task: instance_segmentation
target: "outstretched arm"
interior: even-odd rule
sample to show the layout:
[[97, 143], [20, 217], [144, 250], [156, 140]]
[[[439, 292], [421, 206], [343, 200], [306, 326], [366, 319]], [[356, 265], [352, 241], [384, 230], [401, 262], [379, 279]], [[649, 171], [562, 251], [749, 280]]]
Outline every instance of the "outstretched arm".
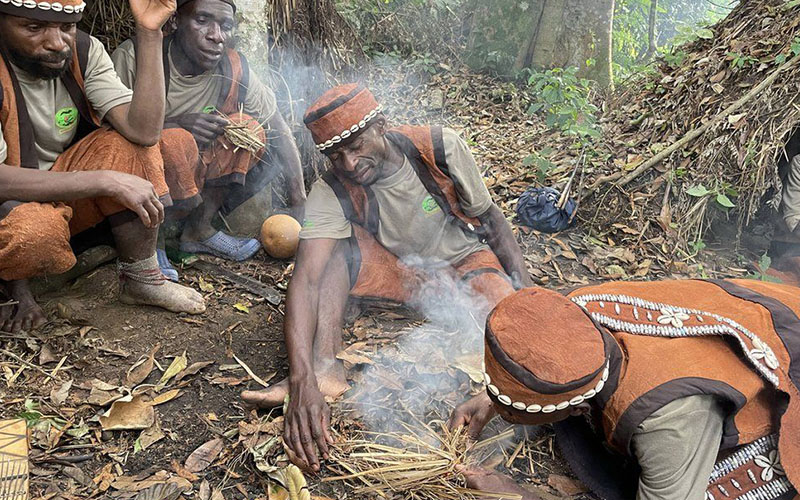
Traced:
[[161, 28], [176, 9], [176, 0], [129, 0], [136, 26], [137, 49], [136, 54], [136, 74], [132, 102], [112, 108], [105, 116], [119, 133], [132, 142], [147, 146], [155, 145], [159, 140], [164, 121], [165, 107], [165, 91], [162, 52], [163, 37]]
[[131, 175], [112, 171], [54, 172], [16, 167], [0, 164], [0, 203], [12, 200], [27, 202], [69, 201], [83, 198], [110, 197], [137, 214], [147, 227], [154, 227], [163, 222], [164, 210], [150, 181]]
[[294, 272], [287, 294], [284, 332], [290, 367], [289, 382], [289, 403], [285, 418], [284, 441], [301, 466], [319, 471], [319, 460], [314, 447], [327, 459], [328, 445], [333, 442], [329, 432], [330, 411], [319, 388], [313, 365], [313, 348], [320, 298], [319, 292], [323, 274], [340, 240], [324, 238], [318, 239], [300, 240]]
[[519, 289], [533, 286], [521, 249], [513, 233], [510, 225], [497, 205], [493, 203], [488, 211], [478, 217], [486, 231], [487, 242], [512, 280], [515, 288]]

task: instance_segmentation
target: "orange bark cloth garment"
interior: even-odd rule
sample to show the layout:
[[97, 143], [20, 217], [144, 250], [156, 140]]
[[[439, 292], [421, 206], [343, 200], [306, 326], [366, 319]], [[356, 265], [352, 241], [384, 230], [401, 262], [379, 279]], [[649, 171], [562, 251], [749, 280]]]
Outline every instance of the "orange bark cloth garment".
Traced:
[[[659, 407], [677, 398], [694, 394], [713, 394], [731, 403], [731, 416], [724, 431], [722, 447], [727, 448], [752, 441], [776, 431], [780, 434], [780, 458], [789, 480], [795, 485], [800, 484], [800, 395], [798, 388], [800, 376], [800, 290], [788, 286], [751, 280], [700, 281], [689, 280], [657, 283], [610, 283], [582, 288], [571, 293], [570, 297], [583, 305], [597, 322], [609, 328], [619, 348], [618, 362], [612, 357], [611, 374], [608, 381], [610, 391], [604, 396], [603, 425], [609, 443], [620, 451], [627, 451], [633, 431], [640, 422]], [[738, 341], [729, 335], [683, 336], [668, 338], [626, 331], [631, 324], [650, 327], [703, 328], [730, 325], [729, 319], [736, 323], [734, 330], [738, 332], [743, 328], [757, 336], [761, 344], [739, 335], [748, 349], [745, 358]], [[610, 297], [626, 296], [654, 303], [700, 311], [692, 314], [677, 314], [671, 309], [653, 312]], [[769, 382], [764, 374], [774, 377], [775, 382]]]
[[[362, 227], [353, 224], [354, 236], [349, 240], [350, 248], [348, 263], [352, 287], [350, 293], [354, 297], [389, 300], [400, 303], [409, 302], [417, 290], [424, 285], [425, 278], [418, 272], [402, 263], [397, 257], [386, 249]], [[488, 307], [492, 308], [504, 298], [515, 291], [501, 264], [493, 252], [484, 250], [472, 254], [451, 268], [455, 280], [470, 285], [473, 292], [483, 297], [487, 302]]]
[[[76, 200], [66, 203], [24, 203], [17, 206], [0, 222], [0, 280], [11, 280], [27, 279], [31, 277], [65, 272], [75, 264], [75, 257], [70, 247], [70, 237], [88, 229], [108, 218], [112, 226], [136, 220], [136, 215], [111, 198], [100, 198]], [[143, 147], [131, 143], [115, 131], [104, 128], [92, 133], [60, 155], [53, 167], [53, 172], [69, 172], [109, 170], [135, 175], [151, 182], [165, 206], [171, 205], [158, 147]]]
[[[205, 186], [244, 185], [247, 173], [256, 165], [265, 151], [261, 150], [255, 154], [235, 146], [222, 134], [208, 149], [200, 151], [194, 138], [190, 132], [181, 128], [164, 129], [159, 145], [164, 164], [165, 177], [176, 209], [191, 210], [202, 204], [201, 192]], [[266, 134], [260, 123], [249, 115], [236, 113], [230, 116], [231, 124], [242, 125], [255, 132], [261, 142], [266, 143]]]

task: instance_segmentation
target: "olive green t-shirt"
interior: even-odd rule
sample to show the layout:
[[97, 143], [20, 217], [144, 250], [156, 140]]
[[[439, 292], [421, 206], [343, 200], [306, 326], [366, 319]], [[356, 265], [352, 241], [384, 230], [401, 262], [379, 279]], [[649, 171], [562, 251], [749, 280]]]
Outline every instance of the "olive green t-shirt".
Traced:
[[[454, 264], [471, 254], [488, 248], [475, 234], [467, 233], [453, 221], [448, 220], [444, 212], [428, 192], [416, 174], [408, 158], [405, 158], [403, 166], [389, 177], [380, 180], [371, 185], [379, 207], [379, 225], [376, 239], [391, 252], [401, 258], [411, 256], [441, 260]], [[453, 130], [445, 128], [443, 134], [446, 159], [451, 176], [455, 181], [462, 210], [470, 217], [482, 216], [490, 208], [493, 202], [467, 144]], [[352, 229], [334, 192], [323, 179], [316, 181], [307, 200], [304, 225], [300, 235], [300, 239], [317, 239], [321, 238], [344, 239], [351, 237]]]
[[[45, 80], [37, 78], [12, 65], [19, 82], [20, 87], [34, 130], [35, 145], [39, 160], [39, 168], [43, 170], [51, 169], [58, 156], [66, 150], [76, 134], [79, 121], [78, 109], [60, 79]], [[114, 69], [111, 59], [100, 42], [92, 36], [89, 51], [84, 84], [86, 97], [99, 119], [103, 119], [108, 111], [117, 106], [131, 102], [133, 92], [121, 82]], [[0, 126], [0, 161], [4, 162], [7, 157], [7, 146]]]
[[705, 500], [709, 479], [714, 468], [721, 444], [726, 413], [718, 400], [711, 395], [696, 395], [675, 400], [655, 412], [637, 427], [632, 440], [632, 449], [642, 469], [636, 500]]
[[[223, 76], [212, 71], [194, 76], [185, 76], [180, 73], [172, 61], [171, 50], [169, 54], [170, 80], [166, 105], [166, 116], [167, 120], [181, 115], [208, 112], [209, 107], [217, 105], [223, 84]], [[271, 88], [264, 84], [251, 69], [246, 97], [243, 106], [243, 112], [257, 119], [263, 123], [271, 119], [277, 109], [276, 98]], [[135, 47], [132, 40], [126, 40], [112, 53], [111, 57], [123, 83], [130, 88], [134, 87], [136, 72]]]

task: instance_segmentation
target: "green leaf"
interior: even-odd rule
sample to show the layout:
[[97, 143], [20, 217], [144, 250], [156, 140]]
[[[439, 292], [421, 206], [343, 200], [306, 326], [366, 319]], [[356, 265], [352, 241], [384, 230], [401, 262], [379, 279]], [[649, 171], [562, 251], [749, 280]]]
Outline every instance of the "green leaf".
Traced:
[[775, 63], [779, 65], [784, 63], [785, 62], [787, 58], [784, 54], [779, 54], [775, 59]]
[[523, 159], [522, 164], [527, 167], [532, 166], [536, 160], [537, 159], [535, 155], [530, 155]]
[[759, 263], [759, 267], [762, 273], [763, 273], [769, 270], [771, 266], [771, 261], [772, 263], [771, 257], [767, 254], [765, 253], [760, 259]]
[[716, 196], [716, 202], [720, 205], [727, 208], [734, 208], [735, 204], [724, 194], [721, 193]]
[[134, 444], [134, 448], [133, 450], [134, 454], [138, 453], [138, 452], [142, 451], [141, 437], [137, 438]]
[[250, 312], [249, 308], [245, 305], [241, 303], [235, 303], [233, 307], [237, 310], [244, 313], [249, 314]]
[[709, 39], [713, 39], [714, 35], [713, 31], [711, 29], [707, 28], [703, 28], [699, 30], [696, 32], [698, 38], [709, 40]]
[[710, 192], [704, 185], [701, 184], [690, 187], [687, 191], [687, 195], [694, 197], [702, 197], [707, 196]]

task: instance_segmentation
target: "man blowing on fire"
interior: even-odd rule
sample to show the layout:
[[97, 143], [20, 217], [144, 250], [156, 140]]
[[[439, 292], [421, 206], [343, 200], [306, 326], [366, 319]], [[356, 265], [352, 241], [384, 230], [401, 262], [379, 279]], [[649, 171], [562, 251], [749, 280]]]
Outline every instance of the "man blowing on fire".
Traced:
[[[539, 288], [521, 290], [501, 301], [488, 318], [485, 334], [486, 391], [456, 409], [449, 423], [453, 427], [465, 425], [475, 439], [497, 413], [509, 422], [534, 425], [556, 422], [556, 437], [563, 454], [578, 477], [601, 498], [650, 500], [797, 499], [795, 490], [800, 480], [800, 289], [752, 280], [686, 281], [642, 283], [614, 282], [581, 288], [565, 296]], [[526, 500], [541, 498], [499, 474], [483, 470], [463, 470], [468, 486], [481, 490], [519, 495]]]
[[354, 83], [329, 90], [306, 112], [305, 119], [319, 150], [328, 156], [333, 168], [314, 184], [309, 198], [293, 277], [289, 288], [284, 329], [290, 364], [290, 378], [268, 390], [242, 393], [245, 401], [263, 407], [281, 406], [287, 393], [290, 397], [285, 426], [285, 441], [301, 464], [320, 469], [315, 444], [326, 458], [330, 437], [328, 431], [330, 413], [324, 398], [340, 396], [348, 388], [343, 367], [335, 358], [340, 349], [345, 308], [349, 296], [388, 299], [403, 304], [424, 285], [417, 271], [401, 261], [410, 255], [445, 267], [461, 285], [480, 295], [491, 307], [518, 287], [529, 286], [531, 282], [520, 249], [505, 217], [493, 202], [467, 145], [452, 129], [431, 126], [390, 128], [370, 90]]
[[36, 276], [66, 272], [77, 262], [70, 246], [70, 238], [107, 219], [119, 253], [120, 301], [130, 304], [147, 304], [178, 312], [199, 313], [205, 310], [204, 300], [195, 290], [165, 282], [157, 264], [155, 250], [158, 227], [164, 216], [164, 206], [170, 203], [157, 144], [163, 122], [164, 96], [161, 54], [162, 26], [175, 10], [175, 0], [130, 0], [141, 50], [137, 86], [131, 91], [118, 80], [110, 59], [99, 41], [76, 29], [86, 4], [81, 0], [11, 2], [0, 1], [0, 84], [3, 93], [0, 114], [0, 286], [9, 301], [0, 308], [0, 331], [32, 330], [45, 322], [44, 314], [33, 298], [27, 280]]
[[[291, 131], [278, 110], [274, 93], [250, 68], [244, 55], [230, 47], [234, 33], [236, 6], [234, 0], [178, 0], [174, 33], [164, 39], [163, 54], [166, 77], [166, 118], [160, 144], [168, 186], [175, 204], [168, 212], [169, 217], [187, 220], [181, 236], [180, 250], [193, 253], [208, 253], [228, 260], [239, 261], [252, 257], [261, 248], [257, 239], [238, 238], [214, 229], [211, 222], [220, 209], [227, 214], [241, 206], [256, 195], [271, 189], [271, 181], [283, 170], [287, 173], [288, 199], [295, 217], [301, 217], [306, 197], [300, 158]], [[137, 66], [138, 39], [125, 41], [112, 55], [118, 73], [125, 84], [132, 88], [138, 83]], [[232, 145], [224, 135], [225, 127], [232, 124], [247, 127], [269, 151], [272, 161], [267, 165], [264, 149], [252, 151]], [[159, 249], [159, 260], [164, 274], [177, 281], [178, 273], [168, 260], [164, 249]], [[257, 231], [269, 213], [259, 213], [252, 216]]]

